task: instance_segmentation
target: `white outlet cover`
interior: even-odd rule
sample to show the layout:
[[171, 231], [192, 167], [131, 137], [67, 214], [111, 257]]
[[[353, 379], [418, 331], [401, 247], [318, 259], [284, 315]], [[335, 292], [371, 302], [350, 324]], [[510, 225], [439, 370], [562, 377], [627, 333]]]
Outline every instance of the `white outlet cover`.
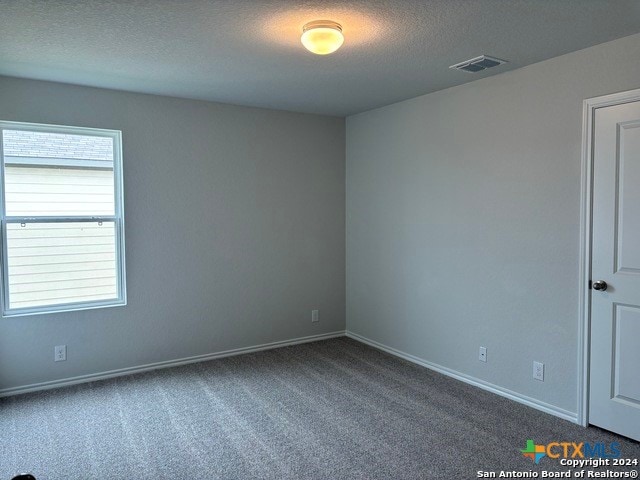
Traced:
[[534, 361], [533, 364], [533, 378], [540, 381], [544, 381], [544, 365], [543, 363]]
[[66, 345], [59, 345], [54, 347], [54, 361], [58, 362], [59, 361], [65, 361], [66, 359]]
[[479, 350], [479, 360], [483, 362], [487, 362], [487, 351], [486, 347], [480, 347]]

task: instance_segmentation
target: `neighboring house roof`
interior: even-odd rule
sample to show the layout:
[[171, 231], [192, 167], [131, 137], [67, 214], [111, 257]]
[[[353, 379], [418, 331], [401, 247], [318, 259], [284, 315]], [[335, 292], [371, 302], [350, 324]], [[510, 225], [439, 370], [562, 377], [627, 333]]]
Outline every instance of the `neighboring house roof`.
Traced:
[[42, 166], [46, 165], [88, 168], [113, 168], [113, 142], [111, 138], [107, 137], [13, 130], [4, 130], [3, 139], [3, 151], [6, 164], [12, 164]]

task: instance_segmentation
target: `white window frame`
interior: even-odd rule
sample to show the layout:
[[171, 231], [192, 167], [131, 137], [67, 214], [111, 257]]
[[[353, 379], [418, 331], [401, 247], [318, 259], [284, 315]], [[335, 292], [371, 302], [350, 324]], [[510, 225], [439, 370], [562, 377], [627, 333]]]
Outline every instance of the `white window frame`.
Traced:
[[[124, 236], [124, 208], [122, 162], [122, 131], [103, 129], [4, 121], [0, 121], [0, 212], [2, 280], [2, 287], [0, 291], [0, 301], [2, 305], [2, 316], [6, 317], [74, 311], [126, 305], [125, 245]], [[3, 142], [3, 130], [21, 130], [37, 132], [106, 137], [112, 139], [113, 143], [114, 205], [114, 216], [42, 216], [34, 217], [6, 216], [5, 187], [5, 168]], [[115, 231], [117, 297], [112, 299], [89, 301], [21, 308], [9, 308], [9, 286], [7, 236], [7, 223], [45, 223], [68, 222], [93, 223], [101, 221], [106, 222], [113, 222]]]

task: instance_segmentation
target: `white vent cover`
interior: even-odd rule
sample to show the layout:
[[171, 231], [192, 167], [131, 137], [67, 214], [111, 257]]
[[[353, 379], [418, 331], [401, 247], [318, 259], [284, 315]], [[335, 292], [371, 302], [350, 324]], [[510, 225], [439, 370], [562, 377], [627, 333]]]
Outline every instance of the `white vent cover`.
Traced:
[[454, 65], [452, 65], [448, 68], [455, 69], [465, 71], [471, 73], [476, 73], [508, 62], [507, 61], [485, 55], [481, 55], [472, 59], [464, 61]]

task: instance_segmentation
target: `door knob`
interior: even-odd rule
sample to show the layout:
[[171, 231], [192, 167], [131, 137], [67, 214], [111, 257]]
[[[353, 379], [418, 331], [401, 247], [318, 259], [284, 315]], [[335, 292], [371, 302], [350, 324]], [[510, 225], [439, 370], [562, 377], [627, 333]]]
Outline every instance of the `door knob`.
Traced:
[[594, 290], [603, 291], [607, 290], [608, 286], [606, 282], [602, 280], [597, 280], [599, 281], [594, 281], [592, 284], [592, 286]]

